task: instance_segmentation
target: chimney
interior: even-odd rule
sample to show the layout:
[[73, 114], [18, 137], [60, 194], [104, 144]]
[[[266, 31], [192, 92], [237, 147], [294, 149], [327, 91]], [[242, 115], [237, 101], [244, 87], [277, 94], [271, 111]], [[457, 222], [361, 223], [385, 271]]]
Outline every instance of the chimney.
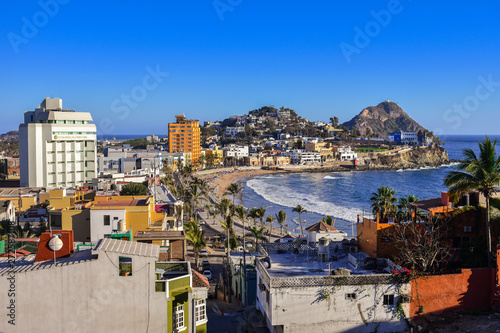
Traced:
[[448, 192], [442, 192], [441, 195], [441, 202], [442, 206], [449, 206], [449, 199]]

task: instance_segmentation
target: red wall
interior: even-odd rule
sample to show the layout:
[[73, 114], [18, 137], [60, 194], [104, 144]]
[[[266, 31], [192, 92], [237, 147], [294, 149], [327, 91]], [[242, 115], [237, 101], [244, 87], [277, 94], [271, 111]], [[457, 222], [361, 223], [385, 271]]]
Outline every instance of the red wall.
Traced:
[[[442, 314], [461, 311], [482, 310], [486, 310], [490, 308], [493, 294], [495, 289], [495, 281], [496, 269], [491, 268], [481, 268], [477, 269], [463, 269], [460, 274], [452, 274], [435, 276], [423, 277], [412, 281], [412, 285], [410, 309], [410, 315], [413, 319], [426, 314]], [[420, 306], [423, 306], [423, 313], [419, 313]]]
[[[72, 230], [58, 230], [52, 232], [55, 234], [59, 234], [63, 243], [63, 247], [58, 251], [55, 252], [56, 259], [57, 258], [63, 257], [71, 254], [74, 250], [74, 238]], [[35, 262], [50, 260], [54, 260], [54, 251], [50, 250], [48, 244], [51, 238], [51, 234], [48, 232], [44, 232], [40, 237], [38, 248], [35, 259]]]

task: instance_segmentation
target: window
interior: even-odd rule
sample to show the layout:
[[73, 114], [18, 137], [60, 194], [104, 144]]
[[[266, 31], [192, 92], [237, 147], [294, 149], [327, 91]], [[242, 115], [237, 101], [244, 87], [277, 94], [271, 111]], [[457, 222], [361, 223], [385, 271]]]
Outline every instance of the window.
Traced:
[[472, 226], [464, 226], [464, 232], [472, 232]]
[[104, 226], [109, 226], [110, 224], [110, 215], [104, 215]]
[[349, 293], [345, 294], [345, 299], [348, 300], [356, 300], [356, 293]]
[[122, 276], [132, 276], [132, 258], [119, 256], [119, 275]]
[[195, 300], [195, 321], [197, 324], [202, 321], [204, 321], [207, 319], [206, 314], [206, 306], [205, 299], [200, 299], [202, 300]]
[[174, 329], [179, 330], [184, 328], [184, 305], [181, 305], [174, 307], [174, 311], [173, 326]]
[[383, 304], [384, 305], [394, 305], [394, 295], [392, 294], [390, 295], [384, 295]]

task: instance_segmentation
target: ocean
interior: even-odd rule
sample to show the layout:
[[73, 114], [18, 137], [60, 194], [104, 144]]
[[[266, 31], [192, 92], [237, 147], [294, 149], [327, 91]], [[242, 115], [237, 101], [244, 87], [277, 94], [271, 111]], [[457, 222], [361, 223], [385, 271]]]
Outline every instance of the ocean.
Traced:
[[[446, 174], [455, 168], [454, 164], [435, 168], [425, 168], [416, 170], [380, 171], [361, 171], [329, 173], [302, 173], [267, 175], [255, 177], [245, 182], [242, 200], [245, 207], [267, 207], [266, 216], [276, 214], [281, 208], [287, 215], [288, 230], [295, 234], [299, 234], [298, 214], [291, 211], [298, 203], [309, 212], [302, 214], [302, 220], [306, 227], [320, 221], [323, 216], [328, 215], [336, 218], [335, 227], [351, 235], [354, 229], [358, 214], [362, 217], [370, 215], [370, 194], [382, 186], [388, 186], [395, 189], [397, 198], [413, 194], [421, 200], [440, 197], [441, 192], [447, 190], [443, 183]], [[461, 159], [463, 150], [469, 147], [478, 153], [478, 142], [484, 140], [485, 136], [477, 135], [441, 136], [450, 159]], [[500, 140], [500, 136], [490, 136], [490, 138]], [[272, 226], [278, 227], [276, 223]]]

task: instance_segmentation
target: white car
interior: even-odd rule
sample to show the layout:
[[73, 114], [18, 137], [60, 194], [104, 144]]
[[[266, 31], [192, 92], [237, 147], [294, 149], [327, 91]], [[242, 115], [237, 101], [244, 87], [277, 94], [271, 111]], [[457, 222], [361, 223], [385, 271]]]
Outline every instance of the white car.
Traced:
[[208, 253], [207, 249], [201, 249], [200, 252], [200, 257], [208, 257]]
[[208, 280], [211, 280], [212, 278], [212, 274], [210, 270], [204, 270], [203, 272], [203, 276], [207, 277]]
[[199, 224], [201, 225], [205, 225], [207, 223], [203, 220], [200, 220]]

